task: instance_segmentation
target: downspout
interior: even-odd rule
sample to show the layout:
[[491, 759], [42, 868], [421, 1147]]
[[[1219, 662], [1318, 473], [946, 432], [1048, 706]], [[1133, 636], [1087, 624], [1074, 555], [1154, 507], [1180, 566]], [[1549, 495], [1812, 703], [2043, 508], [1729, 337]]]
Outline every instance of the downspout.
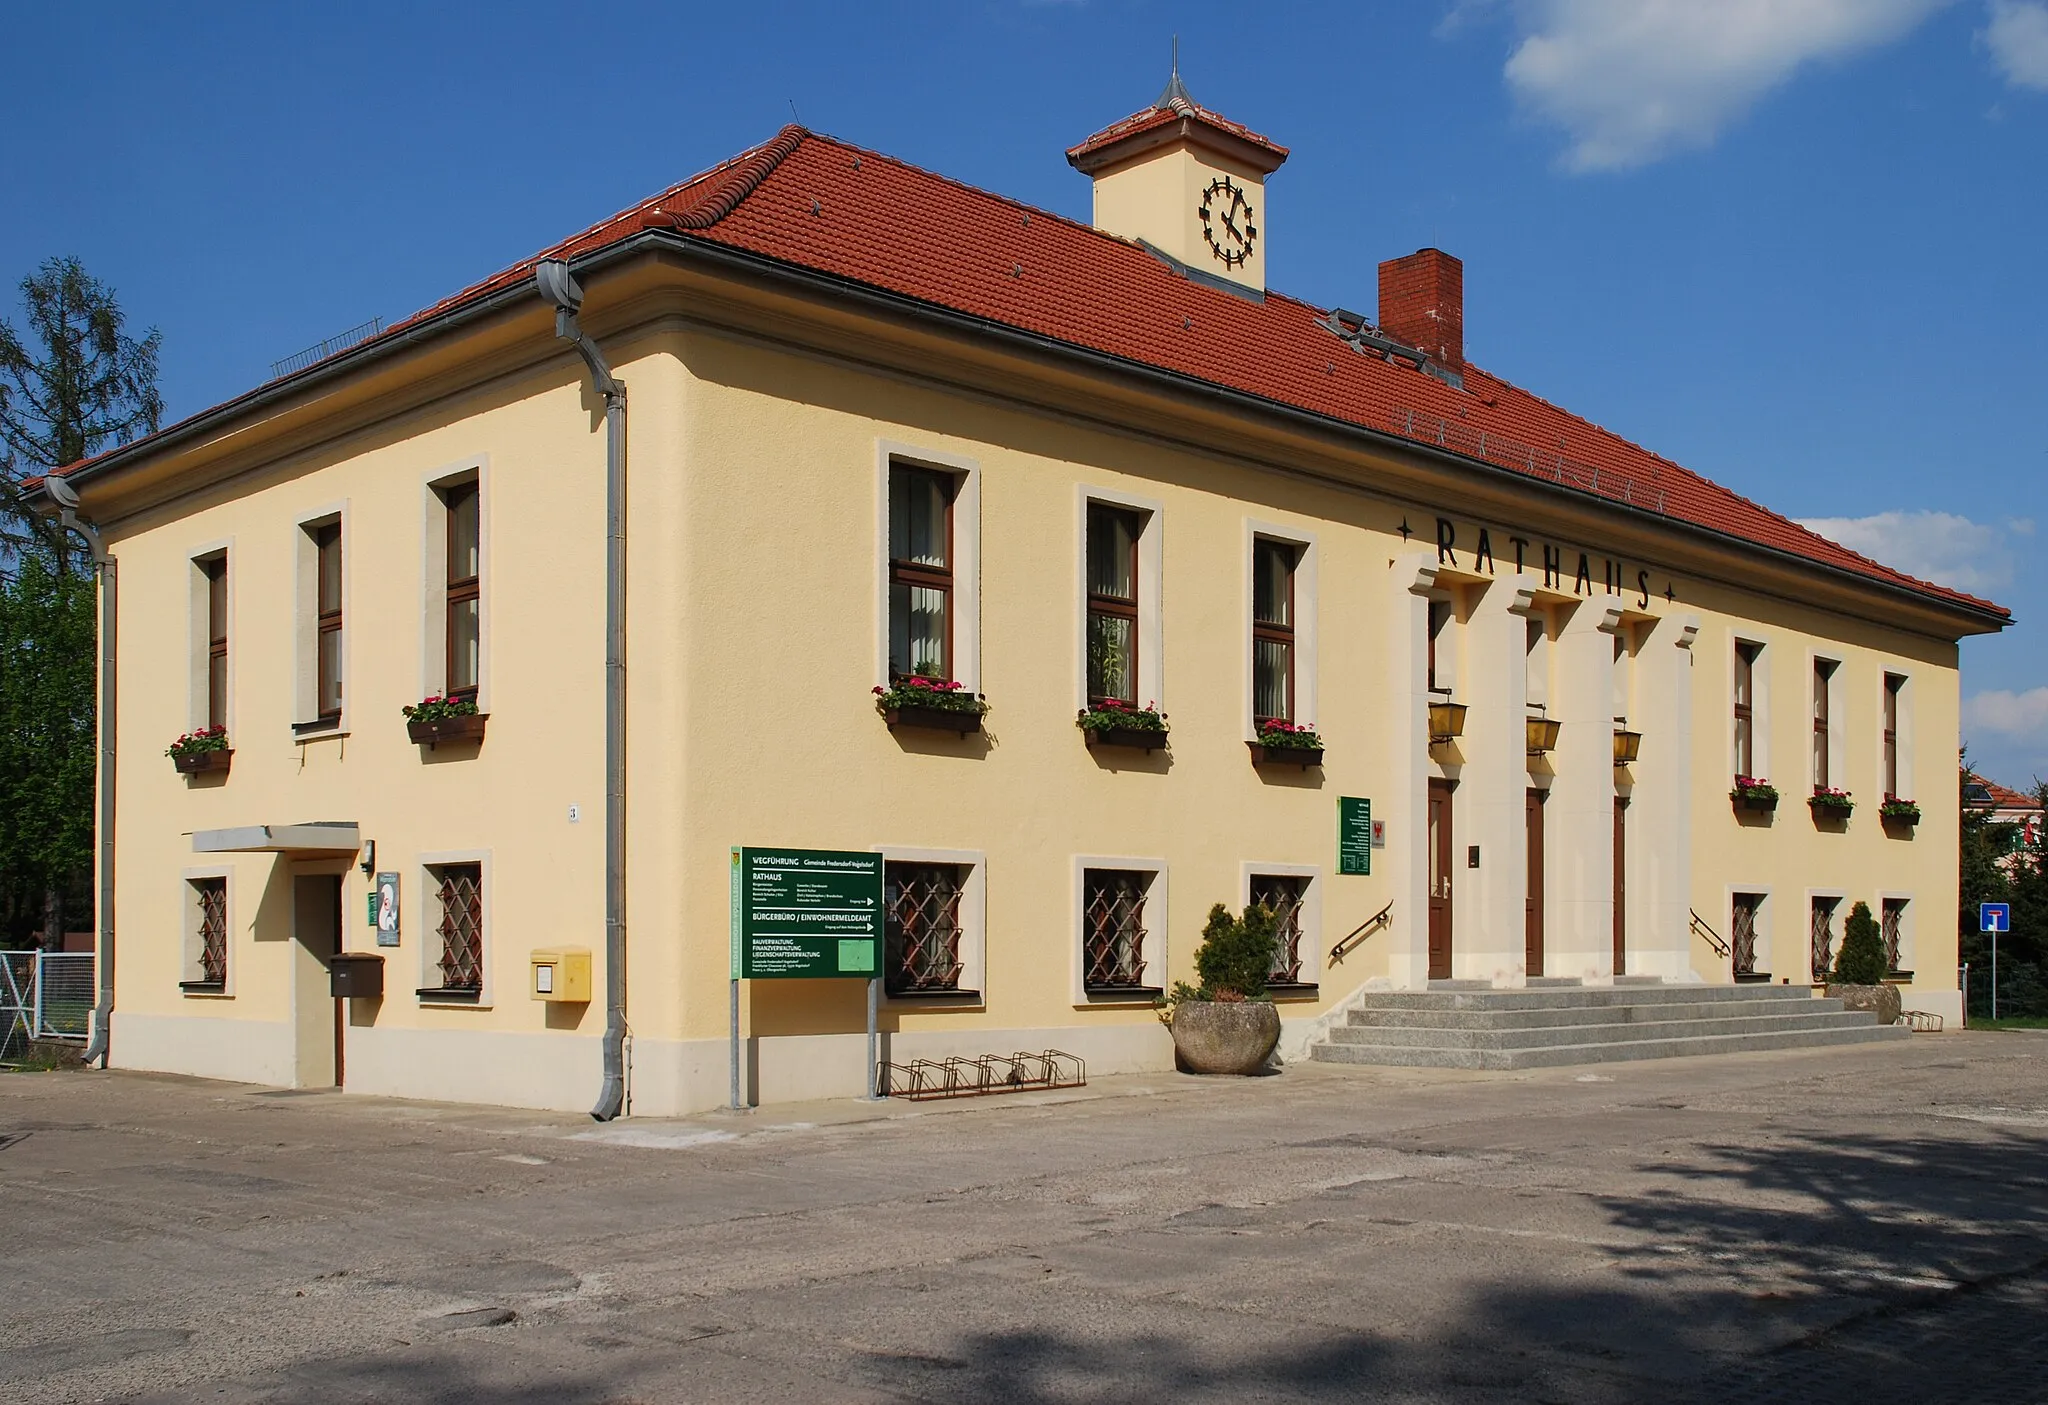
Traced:
[[99, 1060], [103, 1069], [108, 1066], [111, 1015], [114, 1003], [115, 945], [114, 901], [116, 791], [118, 574], [116, 562], [106, 550], [99, 528], [76, 515], [79, 499], [76, 489], [61, 478], [46, 478], [43, 491], [58, 505], [61, 525], [87, 542], [101, 585], [101, 658], [98, 721], [99, 747], [99, 836], [98, 947], [99, 989], [92, 1037], [81, 1061]]
[[556, 308], [556, 336], [571, 342], [587, 366], [593, 387], [605, 400], [607, 552], [605, 735], [606, 792], [605, 871], [606, 1024], [603, 1040], [603, 1083], [592, 1117], [600, 1122], [614, 1119], [626, 1109], [625, 1042], [627, 1037], [625, 768], [626, 724], [626, 574], [626, 388], [615, 376], [597, 345], [583, 332], [576, 318], [584, 295], [563, 261], [548, 259], [536, 266], [536, 287]]

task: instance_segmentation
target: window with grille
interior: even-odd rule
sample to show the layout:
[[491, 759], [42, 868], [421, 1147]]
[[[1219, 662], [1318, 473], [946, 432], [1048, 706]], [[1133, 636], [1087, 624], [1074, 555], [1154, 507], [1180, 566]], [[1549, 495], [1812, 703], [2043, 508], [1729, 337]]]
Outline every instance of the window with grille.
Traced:
[[1814, 897], [1811, 908], [1811, 978], [1814, 984], [1825, 983], [1832, 967], [1834, 933], [1832, 920], [1841, 899], [1830, 897]]
[[1093, 869], [1085, 870], [1083, 915], [1084, 925], [1084, 986], [1090, 991], [1133, 991], [1145, 989], [1145, 910], [1152, 874], [1144, 871]]
[[892, 464], [889, 477], [890, 635], [890, 671], [892, 678], [913, 675], [950, 681], [953, 677], [953, 617], [954, 579], [953, 506], [958, 480], [954, 474], [902, 464]]
[[1255, 722], [1294, 720], [1296, 676], [1296, 636], [1295, 575], [1301, 549], [1293, 544], [1256, 537], [1253, 548], [1253, 706]]
[[962, 969], [962, 901], [968, 872], [962, 865], [892, 861], [885, 865], [886, 988], [893, 995], [958, 991]]
[[1738, 977], [1756, 974], [1756, 949], [1758, 920], [1764, 897], [1760, 894], [1739, 893], [1734, 895], [1731, 928], [1731, 941], [1733, 974]]
[[1276, 938], [1269, 984], [1301, 984], [1303, 923], [1303, 909], [1309, 880], [1306, 876], [1253, 875], [1250, 881], [1250, 901], [1273, 912], [1276, 919]]
[[1902, 945], [1903, 921], [1908, 900], [1901, 898], [1885, 898], [1881, 904], [1880, 930], [1886, 956], [1886, 969], [1888, 974], [1896, 975], [1904, 973]]
[[483, 946], [483, 899], [480, 863], [456, 863], [432, 868], [439, 917], [435, 929], [439, 952], [435, 963], [440, 985], [424, 993], [476, 997], [481, 991]]
[[228, 931], [225, 877], [189, 879], [192, 919], [190, 955], [194, 977], [181, 982], [182, 988], [219, 991], [225, 985], [228, 956]]

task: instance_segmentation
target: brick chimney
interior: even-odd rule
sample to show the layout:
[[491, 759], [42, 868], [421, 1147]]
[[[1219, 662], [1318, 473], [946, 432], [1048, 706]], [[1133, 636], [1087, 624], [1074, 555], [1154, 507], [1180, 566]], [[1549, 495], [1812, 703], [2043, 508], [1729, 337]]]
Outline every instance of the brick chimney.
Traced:
[[1463, 370], [1463, 267], [1460, 259], [1433, 248], [1425, 248], [1409, 256], [1379, 264], [1379, 326], [1384, 335], [1424, 350], [1435, 361], [1453, 371]]

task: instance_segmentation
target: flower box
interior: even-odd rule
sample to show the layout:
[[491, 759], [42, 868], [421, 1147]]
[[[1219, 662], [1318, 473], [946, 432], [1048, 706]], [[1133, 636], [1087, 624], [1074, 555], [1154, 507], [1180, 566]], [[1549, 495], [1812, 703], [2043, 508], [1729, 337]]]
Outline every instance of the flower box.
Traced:
[[1733, 797], [1735, 806], [1739, 810], [1757, 813], [1773, 813], [1778, 805], [1778, 796], [1774, 795], [1737, 795]]
[[215, 772], [227, 772], [230, 768], [233, 753], [233, 749], [224, 748], [213, 750], [172, 753], [175, 770], [182, 775], [194, 775]]
[[1768, 814], [1776, 810], [1780, 794], [1768, 781], [1745, 775], [1738, 775], [1730, 792], [1730, 798], [1737, 810]]
[[1847, 821], [1854, 809], [1854, 803], [1847, 791], [1829, 789], [1816, 789], [1808, 801], [1810, 810], [1816, 822], [1831, 822], [1838, 823]]
[[1251, 741], [1247, 743], [1254, 764], [1298, 765], [1304, 769], [1322, 764], [1325, 749], [1320, 745], [1284, 745], [1272, 742]]
[[1106, 746], [1140, 749], [1148, 752], [1167, 746], [1168, 734], [1165, 717], [1154, 707], [1140, 708], [1112, 700], [1106, 700], [1077, 713], [1077, 723], [1089, 747]]
[[1918, 803], [1893, 797], [1883, 801], [1880, 807], [1880, 816], [1884, 824], [1909, 829], [1917, 825], [1922, 817]]
[[1120, 747], [1140, 749], [1148, 752], [1165, 747], [1168, 741], [1167, 730], [1136, 727], [1091, 728], [1083, 728], [1087, 745], [1091, 747]]
[[443, 741], [454, 742], [481, 742], [485, 735], [488, 714], [469, 713], [423, 720], [415, 718], [407, 720], [408, 736], [413, 743], [432, 747]]
[[982, 716], [979, 712], [929, 705], [905, 704], [881, 709], [881, 714], [891, 730], [903, 726], [955, 732], [962, 735], [978, 733], [982, 730]]

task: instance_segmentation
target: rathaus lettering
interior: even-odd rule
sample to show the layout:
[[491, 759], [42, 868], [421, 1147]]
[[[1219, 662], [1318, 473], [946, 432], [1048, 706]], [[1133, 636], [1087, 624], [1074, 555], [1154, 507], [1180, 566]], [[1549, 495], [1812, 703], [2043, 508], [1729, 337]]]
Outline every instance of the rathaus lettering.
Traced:
[[[1518, 535], [1505, 536], [1503, 550], [1511, 554], [1515, 574], [1541, 573], [1543, 588], [1562, 591], [1568, 579], [1572, 595], [1634, 595], [1637, 608], [1647, 607], [1654, 592], [1669, 602], [1676, 599], [1675, 584], [1667, 577], [1661, 579], [1661, 589], [1654, 589], [1650, 570], [1632, 567], [1623, 559], [1573, 551]], [[1468, 549], [1461, 547], [1456, 525], [1450, 518], [1435, 517], [1437, 564], [1493, 575], [1500, 573], [1490, 529], [1481, 526]], [[1459, 560], [1460, 549], [1466, 550], [1467, 567]], [[1404, 522], [1403, 537], [1410, 533]]]

